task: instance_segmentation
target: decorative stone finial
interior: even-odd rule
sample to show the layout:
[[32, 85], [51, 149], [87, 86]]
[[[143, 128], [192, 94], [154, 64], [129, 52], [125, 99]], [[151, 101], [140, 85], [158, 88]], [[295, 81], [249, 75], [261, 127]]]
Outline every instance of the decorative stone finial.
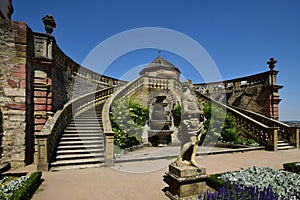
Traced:
[[273, 58], [270, 58], [268, 62], [267, 63], [269, 66], [270, 70], [273, 70], [275, 67], [275, 65], [277, 62], [278, 61]]
[[46, 33], [51, 34], [52, 34], [53, 30], [56, 26], [55, 20], [54, 20], [53, 16], [52, 16], [48, 14], [42, 18], [42, 22], [43, 21], [45, 27]]

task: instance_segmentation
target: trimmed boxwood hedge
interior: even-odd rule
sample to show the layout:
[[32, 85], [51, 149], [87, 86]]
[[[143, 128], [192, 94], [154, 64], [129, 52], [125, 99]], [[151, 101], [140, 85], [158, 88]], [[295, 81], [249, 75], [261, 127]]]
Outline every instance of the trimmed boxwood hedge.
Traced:
[[206, 182], [207, 185], [215, 190], [219, 190], [225, 183], [225, 181], [221, 179], [217, 178], [220, 177], [224, 174], [226, 173], [220, 173], [218, 174], [209, 175], [209, 177]]
[[291, 172], [300, 174], [300, 164], [296, 164], [296, 163], [300, 163], [300, 162], [294, 162], [292, 163], [284, 163], [283, 166], [285, 170]]
[[10, 199], [13, 200], [30, 200], [32, 196], [39, 186], [41, 182], [41, 180], [42, 172], [38, 171], [33, 173], [32, 173], [21, 188], [15, 191], [13, 195], [12, 195]]

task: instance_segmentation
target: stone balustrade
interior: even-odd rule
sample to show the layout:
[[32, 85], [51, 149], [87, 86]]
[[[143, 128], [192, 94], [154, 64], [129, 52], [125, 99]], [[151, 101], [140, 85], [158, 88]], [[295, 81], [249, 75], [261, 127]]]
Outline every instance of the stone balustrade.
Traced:
[[[69, 101], [72, 98], [73, 94], [71, 90], [73, 82], [77, 79], [86, 82], [90, 85], [95, 85], [97, 89], [100, 89], [108, 87], [118, 86], [126, 84], [126, 82], [114, 78], [99, 74], [88, 69], [82, 66], [74, 61], [63, 52], [56, 43], [55, 38], [48, 34], [38, 33], [34, 33], [34, 60], [36, 61], [36, 65], [43, 65], [42, 60], [43, 62], [47, 61], [51, 63], [51, 65], [55, 67], [55, 73], [59, 73], [63, 74], [63, 80], [55, 80], [60, 81], [66, 80], [64, 84], [67, 84], [66, 88]], [[69, 83], [70, 87], [67, 87]]]
[[230, 106], [237, 110], [245, 114], [255, 120], [260, 122], [270, 127], [277, 127], [278, 129], [278, 138], [285, 141], [290, 143], [292, 145], [297, 147], [295, 148], [299, 148], [300, 145], [299, 136], [300, 127], [292, 127], [286, 124], [274, 119], [266, 117], [264, 115], [236, 107]]
[[270, 126], [266, 125], [259, 121], [253, 118], [247, 114], [245, 114], [229, 106], [223, 104], [208, 97], [208, 96], [204, 95], [197, 91], [196, 92], [196, 93], [200, 98], [213, 104], [223, 109], [225, 109], [233, 115], [235, 119], [238, 126], [241, 127], [246, 134], [265, 146], [266, 146], [266, 148], [270, 150], [277, 151], [278, 149], [278, 144], [279, 132], [280, 128], [275, 126]]
[[54, 157], [56, 147], [62, 132], [71, 119], [76, 116], [94, 106], [102, 103], [112, 95], [114, 91], [114, 88], [107, 88], [105, 89], [99, 90], [85, 95], [81, 97], [72, 100], [66, 104], [63, 109], [56, 112], [54, 116], [48, 119], [46, 123], [41, 132], [35, 135], [37, 142], [37, 166], [38, 170], [47, 170], [50, 168], [51, 162]]
[[194, 86], [200, 93], [207, 94], [207, 93], [226, 92], [224, 93], [235, 91], [239, 91], [243, 90], [246, 86], [256, 86], [261, 85], [265, 86], [276, 85], [276, 78], [278, 71], [272, 70], [273, 71], [269, 71], [249, 76], [233, 79], [229, 80], [212, 82], [206, 83], [202, 83], [194, 84]]

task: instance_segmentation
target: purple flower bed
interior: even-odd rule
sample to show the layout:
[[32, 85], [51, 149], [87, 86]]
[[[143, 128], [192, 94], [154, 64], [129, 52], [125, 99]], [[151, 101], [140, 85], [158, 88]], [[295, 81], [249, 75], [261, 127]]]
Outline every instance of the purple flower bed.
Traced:
[[278, 195], [275, 194], [272, 190], [271, 186], [264, 188], [261, 192], [257, 186], [249, 187], [248, 187], [241, 185], [232, 184], [232, 185], [228, 182], [226, 182], [219, 190], [213, 193], [211, 192], [206, 191], [203, 197], [201, 196], [203, 195], [199, 195], [199, 199], [202, 200], [227, 200], [253, 200], [278, 200]]
[[259, 199], [268, 200], [300, 200], [300, 177], [298, 174], [270, 168], [266, 167], [254, 167], [252, 168], [243, 169], [237, 172], [231, 172], [229, 173], [212, 175], [210, 178], [209, 184], [218, 191], [214, 193], [206, 192], [203, 197], [199, 197], [199, 199], [206, 199], [210, 200], [217, 199], [235, 199], [242, 200], [247, 199], [252, 200], [261, 200]]

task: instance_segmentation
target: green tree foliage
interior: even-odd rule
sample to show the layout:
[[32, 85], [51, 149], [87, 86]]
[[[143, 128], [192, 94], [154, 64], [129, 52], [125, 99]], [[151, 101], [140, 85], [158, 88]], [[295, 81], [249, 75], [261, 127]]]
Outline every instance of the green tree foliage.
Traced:
[[219, 137], [219, 141], [226, 142], [230, 142], [235, 144], [250, 145], [258, 145], [253, 139], [249, 139], [244, 137], [241, 130], [236, 124], [234, 116], [229, 112], [228, 111], [227, 113], [225, 108], [218, 107], [207, 102], [201, 102], [204, 106], [204, 110], [206, 119], [207, 119], [205, 126], [206, 132], [207, 132], [209, 128], [215, 137]]
[[181, 119], [182, 113], [181, 107], [179, 103], [177, 103], [177, 104], [174, 108], [172, 112], [173, 113], [174, 123], [175, 126], [178, 127], [180, 126]]
[[124, 99], [115, 101], [114, 102], [111, 109], [110, 118], [112, 126], [113, 131], [115, 132], [115, 136], [114, 143], [121, 148], [125, 148], [140, 144], [143, 127], [147, 120], [149, 113], [149, 109], [144, 107], [136, 102], [127, 98]]

